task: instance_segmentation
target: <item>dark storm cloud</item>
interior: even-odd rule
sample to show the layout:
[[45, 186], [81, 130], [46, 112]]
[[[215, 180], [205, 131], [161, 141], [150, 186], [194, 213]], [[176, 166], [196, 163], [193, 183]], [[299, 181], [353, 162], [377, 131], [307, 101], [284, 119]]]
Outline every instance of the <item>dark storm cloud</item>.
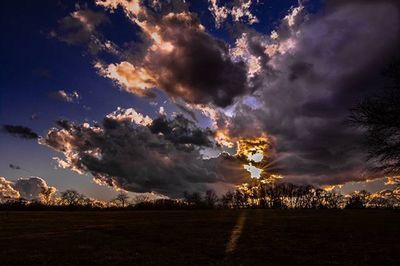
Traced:
[[190, 109], [189, 107], [184, 104], [183, 104], [176, 102], [174, 103], [176, 107], [177, 107], [183, 112], [191, 117], [193, 121], [197, 122], [196, 114], [195, 114], [194, 110]]
[[305, 76], [310, 74], [312, 70], [313, 65], [305, 62], [299, 62], [301, 61], [297, 62], [296, 62], [289, 66], [289, 72], [290, 70], [289, 77], [288, 77], [290, 81], [294, 81], [302, 76]]
[[[125, 55], [125, 61], [107, 66], [98, 65], [101, 74], [114, 80], [124, 89], [135, 94], [144, 95], [143, 91], [156, 87], [165, 91], [174, 98], [181, 98], [190, 104], [205, 104], [212, 103], [221, 107], [225, 107], [233, 103], [234, 98], [250, 91], [247, 79], [247, 70], [245, 64], [240, 61], [233, 61], [229, 55], [229, 46], [223, 41], [208, 34], [196, 15], [186, 11], [176, 11], [168, 13], [151, 11], [145, 6], [139, 3], [137, 8], [133, 8], [125, 3], [120, 3], [129, 18], [142, 29], [144, 40], [143, 44], [136, 44], [134, 52], [140, 51], [140, 55], [130, 55], [128, 51]], [[115, 9], [117, 5], [101, 3], [111, 9]]]
[[[194, 108], [201, 104], [210, 110], [210, 117], [217, 113], [214, 123], [216, 128], [234, 140], [267, 134], [275, 147], [270, 170], [284, 175], [287, 181], [320, 185], [341, 183], [373, 177], [367, 172], [365, 156], [358, 148], [362, 133], [345, 125], [349, 110], [364, 97], [380, 89], [382, 82], [381, 72], [396, 53], [400, 44], [399, 4], [395, 1], [329, 1], [326, 7], [317, 14], [307, 15], [303, 6], [294, 7], [274, 32], [267, 36], [246, 28], [240, 29], [234, 48], [207, 33], [195, 14], [188, 12], [184, 5], [180, 8], [173, 7], [169, 12], [155, 1], [150, 3], [150, 8], [140, 2], [98, 0], [97, 4], [111, 10], [121, 7], [129, 19], [141, 29], [143, 42], [135, 44], [135, 48], [121, 53], [121, 62], [110, 64], [98, 60], [95, 65], [100, 74], [115, 81], [123, 90], [143, 96], [149, 95], [149, 90], [156, 88], [166, 91], [172, 98], [181, 99]], [[225, 154], [211, 160], [202, 160], [202, 148], [213, 146], [212, 133], [196, 127], [192, 122], [167, 119], [163, 116], [154, 120], [132, 111], [106, 117], [101, 125], [75, 124], [67, 121], [59, 122], [58, 127], [50, 130], [41, 142], [65, 154], [65, 160], [59, 160], [59, 165], [83, 173], [89, 172], [100, 182], [138, 192], [154, 191], [175, 196], [186, 190], [201, 190], [216, 182], [235, 183], [242, 178], [243, 167], [236, 157]], [[213, 106], [226, 107], [235, 103], [227, 117]], [[250, 93], [258, 104], [245, 103]], [[76, 20], [81, 14], [71, 14]], [[96, 31], [92, 36], [100, 36]]]
[[63, 129], [69, 130], [73, 125], [67, 120], [63, 119], [59, 119], [61, 120], [58, 120], [55, 122], [57, 126]]
[[[163, 73], [158, 82], [160, 87], [167, 91], [170, 95], [179, 96], [191, 103], [214, 103], [218, 106], [224, 107], [232, 104], [234, 97], [244, 94], [247, 89], [246, 70], [245, 65], [241, 62], [234, 63], [228, 55], [228, 46], [221, 41], [215, 39], [203, 31], [197, 29], [199, 22], [193, 16], [182, 19], [178, 16], [169, 16], [163, 19], [163, 26], [166, 30], [161, 34], [166, 41], [170, 41], [175, 48], [172, 52], [161, 56], [156, 54], [148, 62], [150, 69], [154, 69], [156, 72]], [[181, 90], [185, 87], [186, 91]]]
[[199, 146], [210, 147], [213, 145], [212, 142], [213, 132], [209, 129], [201, 129], [196, 126], [195, 123], [187, 119], [182, 115], [178, 115], [172, 120], [168, 120], [165, 115], [159, 117], [153, 121], [149, 128], [153, 134], [157, 134], [162, 133], [164, 137], [173, 143], [186, 146], [189, 145], [195, 145]]
[[256, 135], [265, 130], [274, 140], [277, 150], [276, 166], [270, 169], [285, 175], [287, 181], [320, 184], [333, 184], [376, 177], [367, 171], [365, 154], [358, 149], [362, 139], [362, 132], [346, 126], [345, 122], [349, 114], [349, 109], [353, 107], [366, 96], [377, 92], [382, 89], [383, 79], [382, 72], [385, 68], [398, 53], [400, 42], [399, 4], [395, 1], [335, 1], [319, 14], [311, 16], [307, 19], [300, 19], [290, 13], [284, 21], [284, 27], [278, 28], [278, 38], [266, 43], [275, 45], [266, 47], [271, 53], [268, 63], [269, 68], [264, 68], [257, 77], [263, 81], [256, 94], [261, 102], [261, 108], [254, 110], [244, 105], [238, 105], [232, 118], [226, 119], [231, 136]]
[[38, 134], [32, 131], [33, 130], [29, 128], [24, 126], [14, 125], [4, 125], [2, 126], [3, 132], [13, 135], [13, 136], [25, 139], [38, 139]]
[[[209, 146], [208, 131], [199, 128], [180, 115], [168, 121], [164, 116], [156, 119], [146, 126], [142, 124], [132, 123], [132, 121], [141, 115], [135, 112], [130, 112], [135, 118], [118, 116], [114, 113], [107, 116], [101, 125], [77, 124], [64, 122], [58, 123], [58, 127], [50, 129], [47, 135], [40, 142], [64, 153], [65, 159], [58, 159], [60, 167], [68, 168], [80, 173], [90, 172], [97, 182], [135, 192], [156, 192], [175, 197], [182, 196], [183, 191], [204, 191], [214, 184], [219, 183], [233, 184], [244, 180], [245, 172], [239, 160], [233, 157], [225, 155], [218, 158], [207, 160], [202, 159], [201, 148]], [[121, 108], [119, 114], [124, 113]]]

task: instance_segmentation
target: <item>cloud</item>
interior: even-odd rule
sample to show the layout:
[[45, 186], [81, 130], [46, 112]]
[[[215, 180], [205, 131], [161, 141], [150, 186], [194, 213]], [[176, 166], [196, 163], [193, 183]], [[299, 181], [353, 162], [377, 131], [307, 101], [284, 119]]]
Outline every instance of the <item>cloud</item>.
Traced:
[[[399, 46], [399, 4], [395, 1], [329, 1], [317, 14], [307, 14], [305, 6], [292, 7], [273, 32], [266, 35], [244, 27], [238, 27], [237, 38], [232, 46], [210, 35], [194, 13], [189, 12], [185, 4], [174, 1], [169, 2], [149, 1], [146, 5], [141, 1], [113, 0], [97, 0], [96, 4], [112, 12], [119, 8], [141, 31], [142, 41], [120, 54], [120, 61], [106, 62], [96, 58], [95, 67], [100, 75], [110, 79], [125, 91], [141, 96], [154, 97], [153, 88], [165, 91], [177, 103], [177, 107], [192, 115], [194, 123], [179, 115], [170, 120], [162, 114], [154, 120], [131, 109], [120, 109], [106, 116], [101, 124], [77, 124], [67, 121], [59, 121], [40, 142], [63, 153], [66, 158], [58, 160], [60, 166], [82, 173], [91, 173], [97, 181], [128, 190], [139, 192], [156, 192], [175, 196], [185, 190], [200, 190], [217, 183], [234, 184], [243, 179], [243, 158], [223, 153], [219, 157], [206, 160], [202, 156], [205, 149], [221, 144], [233, 149], [239, 139], [266, 136], [274, 147], [270, 149], [268, 171], [284, 175], [286, 181], [319, 185], [333, 185], [379, 177], [367, 171], [365, 154], [359, 149], [363, 133], [345, 125], [349, 110], [364, 97], [380, 89], [382, 82], [381, 72], [394, 57]], [[236, 1], [229, 6], [219, 6], [217, 1], [210, 1], [210, 7], [219, 25], [231, 15], [233, 21], [256, 22], [250, 12], [251, 1]], [[193, 110], [199, 111], [211, 118], [213, 130], [198, 128]], [[90, 36], [101, 36], [97, 30], [92, 30]], [[79, 20], [77, 15], [72, 14], [73, 20]]]
[[32, 131], [33, 130], [29, 128], [24, 126], [14, 125], [3, 125], [2, 130], [3, 128], [3, 131], [16, 137], [22, 138], [25, 139], [38, 139], [38, 134]]
[[258, 88], [254, 94], [260, 104], [256, 109], [244, 103], [237, 104], [231, 117], [225, 117], [220, 124], [220, 129], [232, 137], [258, 135], [265, 131], [275, 142], [277, 153], [277, 165], [271, 170], [283, 174], [287, 181], [298, 183], [329, 184], [338, 184], [356, 180], [364, 180], [375, 176], [366, 170], [365, 154], [358, 149], [362, 138], [361, 132], [346, 126], [344, 122], [349, 114], [349, 109], [355, 105], [364, 97], [382, 88], [382, 71], [396, 54], [399, 46], [399, 7], [396, 1], [338, 1], [329, 5], [319, 14], [307, 16], [301, 8], [294, 8], [274, 33], [269, 36], [260, 36], [249, 31], [244, 41], [245, 52], [257, 57], [259, 53], [247, 48], [258, 42], [268, 57], [265, 62], [254, 76], [258, 83]]
[[160, 106], [158, 113], [160, 116], [166, 116], [167, 114], [164, 107], [162, 106]]
[[101, 12], [96, 12], [86, 8], [82, 8], [77, 4], [77, 10], [58, 21], [58, 26], [50, 32], [50, 36], [58, 39], [70, 45], [81, 45], [87, 47], [90, 54], [95, 55], [101, 51], [106, 51], [117, 54], [118, 53], [116, 45], [105, 39], [98, 29], [102, 25], [110, 22], [107, 16]]
[[247, 82], [246, 67], [242, 61], [233, 61], [229, 55], [229, 48], [227, 44], [207, 33], [195, 14], [185, 11], [165, 13], [161, 12], [157, 13], [150, 10], [140, 2], [114, 1], [97, 1], [97, 4], [111, 10], [121, 6], [129, 18], [142, 30], [144, 42], [136, 45], [136, 51], [145, 51], [140, 54], [130, 56], [125, 60], [118, 63], [106, 64], [97, 61], [95, 66], [101, 75], [115, 81], [123, 90], [143, 96], [147, 94], [149, 89], [158, 88], [165, 91], [173, 98], [181, 98], [185, 101], [192, 104], [206, 104], [211, 103], [223, 107], [230, 105], [236, 97], [247, 93], [250, 89]]
[[49, 190], [51, 190], [51, 194], [53, 194], [57, 191], [55, 187], [48, 186], [48, 185], [45, 180], [39, 177], [29, 177], [27, 178], [20, 178], [12, 185], [15, 190], [18, 191], [19, 195], [23, 198], [29, 200], [39, 200], [41, 197], [41, 193], [44, 189]]
[[[201, 154], [202, 148], [211, 146], [210, 130], [197, 128], [194, 123], [186, 120], [181, 114], [169, 120], [164, 116], [154, 119], [149, 125], [137, 123], [134, 119], [120, 119], [114, 115], [107, 115], [101, 125], [77, 124], [64, 122], [49, 130], [47, 135], [39, 142], [65, 154], [63, 159], [57, 159], [60, 167], [70, 169], [79, 173], [91, 173], [97, 183], [101, 183], [133, 192], [155, 192], [174, 197], [180, 197], [184, 191], [203, 191], [217, 184], [222, 183], [229, 185], [241, 182], [248, 176], [238, 158], [224, 154], [216, 158], [205, 160]], [[119, 113], [125, 113], [121, 108]]]
[[70, 103], [74, 103], [78, 101], [81, 98], [78, 92], [74, 91], [70, 93], [65, 92], [67, 91], [62, 90], [58, 90], [58, 91], [51, 93], [50, 96], [54, 99]]
[[117, 110], [107, 115], [106, 118], [110, 120], [121, 122], [128, 122], [144, 126], [148, 126], [152, 124], [154, 122], [153, 121], [149, 116], [145, 116], [140, 113], [136, 112], [137, 111], [132, 108], [128, 108], [126, 109], [119, 107], [118, 106]]
[[148, 89], [155, 88], [157, 85], [156, 81], [152, 74], [146, 68], [140, 67], [136, 67], [128, 62], [124, 61], [117, 64], [110, 64], [106, 66], [102, 65], [99, 61], [95, 64], [95, 68], [98, 69], [100, 75], [109, 78], [126, 91], [136, 94], [140, 96], [145, 96], [154, 97], [155, 95], [148, 91]]
[[234, 22], [244, 22], [250, 24], [250, 25], [258, 22], [257, 17], [251, 13], [250, 9], [254, 1], [252, 0], [237, 0], [229, 2], [227, 5], [218, 6], [218, 0], [209, 0], [209, 10], [212, 14], [215, 20], [215, 25], [218, 29], [226, 21], [229, 15], [231, 16]]
[[26, 172], [31, 173], [29, 170], [25, 169], [22, 167], [18, 165], [14, 164], [11, 164], [10, 162], [9, 167], [10, 168], [14, 170], [21, 170]]
[[383, 184], [388, 185], [394, 185], [399, 186], [400, 184], [400, 176], [395, 176], [393, 177], [387, 177], [387, 181]]
[[22, 168], [20, 166], [12, 164], [9, 164], [9, 167], [12, 169], [17, 170], [21, 170]]
[[150, 131], [154, 134], [161, 134], [168, 140], [177, 145], [183, 145], [186, 147], [194, 148], [187, 145], [193, 145], [205, 147], [213, 147], [213, 132], [209, 129], [201, 129], [196, 126], [195, 123], [187, 119], [183, 115], [179, 114], [174, 117], [174, 120], [168, 120], [165, 115], [162, 115], [153, 121], [149, 127]]
[[13, 188], [13, 184], [12, 182], [5, 179], [5, 177], [1, 177], [0, 175], [0, 203], [2, 203], [10, 199], [15, 199], [19, 198], [20, 195], [18, 191]]
[[184, 103], [176, 101], [175, 103], [174, 101], [175, 106], [182, 112], [188, 115], [192, 120], [197, 122], [198, 121], [196, 117], [195, 111], [193, 109], [191, 105]]

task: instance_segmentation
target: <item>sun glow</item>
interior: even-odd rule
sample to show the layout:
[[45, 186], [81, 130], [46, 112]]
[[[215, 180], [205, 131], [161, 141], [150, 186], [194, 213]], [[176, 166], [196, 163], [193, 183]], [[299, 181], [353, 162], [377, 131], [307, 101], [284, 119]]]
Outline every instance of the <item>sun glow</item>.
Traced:
[[255, 179], [262, 183], [267, 184], [275, 183], [278, 180], [283, 178], [283, 176], [277, 174], [269, 173], [268, 168], [275, 162], [273, 159], [270, 139], [265, 135], [255, 138], [245, 139], [241, 139], [236, 142], [237, 148], [236, 156], [240, 157], [244, 161], [243, 168], [249, 172], [252, 179]]
[[266, 158], [270, 145], [268, 138], [264, 136], [260, 136], [262, 137], [247, 139], [241, 139], [237, 141], [237, 149], [236, 156], [241, 157], [246, 162], [243, 166], [250, 174], [250, 178], [260, 179], [262, 175], [263, 170], [258, 164], [262, 163]]
[[262, 171], [262, 169], [260, 169], [252, 165], [252, 163], [248, 163], [250, 164], [246, 164], [243, 166], [250, 174], [250, 176], [251, 178], [260, 179]]
[[236, 155], [240, 157], [241, 156], [245, 158], [247, 158], [247, 160], [257, 162], [261, 162], [264, 156], [268, 151], [270, 147], [270, 144], [268, 138], [264, 136], [261, 137], [248, 139], [241, 139], [237, 141], [237, 151]]
[[226, 146], [224, 147], [232, 148], [234, 146], [234, 142], [232, 142], [229, 136], [226, 131], [222, 130], [217, 130], [215, 136], [216, 141], [221, 145]]

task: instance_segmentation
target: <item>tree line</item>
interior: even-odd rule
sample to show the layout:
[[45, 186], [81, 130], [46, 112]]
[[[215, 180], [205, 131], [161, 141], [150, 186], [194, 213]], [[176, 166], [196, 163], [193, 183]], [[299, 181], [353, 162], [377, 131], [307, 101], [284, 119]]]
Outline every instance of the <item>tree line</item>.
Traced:
[[27, 200], [23, 198], [14, 199], [4, 199], [0, 205], [0, 210], [114, 210], [152, 210], [163, 209], [167, 210], [182, 209], [243, 209], [248, 208], [271, 209], [337, 209], [388, 208], [392, 209], [400, 208], [400, 187], [375, 193], [370, 193], [366, 191], [358, 191], [345, 195], [333, 191], [329, 191], [309, 185], [297, 185], [289, 183], [265, 183], [255, 180], [253, 182], [244, 184], [231, 191], [219, 196], [213, 190], [209, 190], [204, 193], [195, 192], [191, 193], [185, 192], [182, 199], [174, 199], [164, 198], [152, 199], [145, 195], [139, 195], [131, 197], [125, 192], [121, 192], [113, 199], [109, 201], [102, 201], [90, 198], [74, 190], [68, 190], [61, 192], [58, 197], [44, 188], [36, 200]]

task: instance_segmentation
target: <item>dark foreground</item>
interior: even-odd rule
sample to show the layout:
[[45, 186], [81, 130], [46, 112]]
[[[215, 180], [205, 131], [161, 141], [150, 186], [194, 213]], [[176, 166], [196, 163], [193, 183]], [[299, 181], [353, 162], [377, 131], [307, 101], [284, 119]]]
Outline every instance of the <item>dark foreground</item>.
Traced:
[[213, 211], [133, 211], [109, 212], [0, 212], [0, 265], [156, 265], [162, 264], [175, 265], [310, 265], [400, 265], [400, 212], [380, 210], [298, 210], [294, 211], [274, 210], [217, 210]]

